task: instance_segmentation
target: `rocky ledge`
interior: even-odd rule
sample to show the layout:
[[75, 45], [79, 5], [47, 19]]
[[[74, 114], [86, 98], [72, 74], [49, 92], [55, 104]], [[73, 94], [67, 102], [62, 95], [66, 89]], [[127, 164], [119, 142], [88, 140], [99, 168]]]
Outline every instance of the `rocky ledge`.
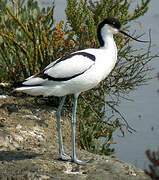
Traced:
[[[65, 180], [70, 179], [81, 180], [85, 179], [90, 180], [147, 180], [151, 179], [141, 170], [116, 158], [105, 156], [96, 155], [85, 151], [77, 149], [77, 154], [80, 159], [89, 161], [86, 165], [80, 166], [70, 162], [59, 161], [58, 147], [57, 126], [56, 128], [55, 110], [51, 106], [47, 106], [46, 103], [35, 103], [32, 97], [15, 97], [8, 94], [1, 89], [0, 92], [1, 96], [0, 97], [0, 179], [24, 179], [33, 180], [56, 179], [63, 179]], [[70, 154], [71, 151], [70, 146], [71, 142], [70, 135], [70, 123], [69, 118], [65, 116], [62, 119], [63, 132], [66, 153]]]

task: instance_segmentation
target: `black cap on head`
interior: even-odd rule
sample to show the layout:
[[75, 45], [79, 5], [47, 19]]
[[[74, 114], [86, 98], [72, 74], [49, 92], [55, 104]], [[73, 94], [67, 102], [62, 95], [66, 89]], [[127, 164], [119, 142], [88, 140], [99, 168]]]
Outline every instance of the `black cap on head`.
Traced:
[[119, 21], [117, 19], [113, 18], [107, 18], [101, 22], [98, 26], [97, 33], [98, 39], [100, 43], [101, 46], [104, 46], [104, 42], [103, 39], [101, 35], [101, 29], [105, 26], [103, 25], [107, 24], [113, 27], [113, 28], [120, 29], [121, 25]]
[[121, 28], [121, 24], [120, 23], [117, 19], [113, 18], [107, 18], [101, 23], [106, 24], [107, 24], [117, 29], [120, 29]]
[[113, 18], [107, 18], [101, 22], [98, 26], [98, 30], [102, 30], [100, 29], [106, 24], [107, 24], [113, 27], [113, 28], [120, 29], [121, 25], [119, 21], [117, 19]]

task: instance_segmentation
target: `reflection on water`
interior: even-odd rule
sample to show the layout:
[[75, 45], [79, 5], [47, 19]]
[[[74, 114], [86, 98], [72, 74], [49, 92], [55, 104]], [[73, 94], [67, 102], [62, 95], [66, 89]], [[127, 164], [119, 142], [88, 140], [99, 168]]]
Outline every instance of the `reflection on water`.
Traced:
[[[133, 134], [126, 133], [126, 136], [123, 138], [117, 136], [121, 134], [118, 132], [115, 133], [115, 141], [118, 143], [115, 145], [116, 151], [116, 156], [122, 160], [133, 164], [142, 169], [146, 168], [148, 161], [145, 152], [147, 149], [156, 150], [159, 144], [159, 112], [158, 114], [159, 108], [159, 94], [156, 92], [159, 88], [159, 83], [156, 78], [149, 82], [149, 85], [140, 87], [135, 91], [130, 94], [130, 98], [134, 100], [134, 102], [123, 101], [120, 106], [120, 111], [124, 113], [124, 115], [131, 126], [135, 128], [137, 132]], [[131, 22], [131, 28], [132, 32], [137, 31], [138, 34], [145, 33], [144, 38], [148, 37], [148, 33], [150, 28], [152, 33], [152, 44], [156, 45], [152, 48], [152, 52], [155, 54], [159, 53], [159, 35], [158, 37], [159, 29], [159, 12], [158, 14], [159, 1], [152, 1], [149, 6], [149, 12], [144, 16], [137, 20], [143, 24], [142, 28], [135, 22]], [[55, 13], [56, 21], [65, 18], [64, 12], [65, 6], [66, 1], [58, 0], [56, 3]], [[156, 76], [159, 69], [159, 65], [158, 58], [151, 63], [151, 66], [155, 68], [150, 76]], [[44, 5], [48, 4], [45, 2], [51, 2], [44, 0], [40, 0]]]

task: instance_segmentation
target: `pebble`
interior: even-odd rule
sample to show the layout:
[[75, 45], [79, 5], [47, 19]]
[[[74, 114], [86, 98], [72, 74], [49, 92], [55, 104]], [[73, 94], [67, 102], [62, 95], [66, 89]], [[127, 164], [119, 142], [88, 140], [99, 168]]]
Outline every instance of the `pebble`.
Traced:
[[6, 95], [0, 95], [0, 99], [5, 99], [9, 96]]

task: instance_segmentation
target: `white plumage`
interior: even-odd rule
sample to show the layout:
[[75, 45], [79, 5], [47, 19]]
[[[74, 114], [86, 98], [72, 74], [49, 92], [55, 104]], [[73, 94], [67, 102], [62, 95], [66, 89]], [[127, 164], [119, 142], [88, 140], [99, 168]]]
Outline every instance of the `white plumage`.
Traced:
[[[78, 51], [79, 53], [82, 52], [86, 52], [91, 54], [95, 56], [95, 61], [81, 55], [76, 55], [70, 58], [60, 62], [56, 64], [55, 65], [56, 61], [50, 65], [45, 68], [44, 73], [48, 75], [49, 76], [56, 78], [60, 78], [71, 77], [77, 74], [81, 74], [81, 75], [66, 81], [50, 81], [48, 78], [46, 79], [41, 78], [36, 75], [30, 77], [22, 84], [27, 85], [29, 86], [27, 87], [21, 87], [16, 89], [16, 90], [25, 92], [26, 93], [32, 95], [55, 96], [63, 96], [69, 94], [73, 94], [78, 92], [82, 92], [90, 89], [94, 87], [95, 86], [108, 75], [113, 68], [117, 59], [117, 55], [115, 54], [110, 53], [109, 49], [105, 50], [104, 48], [102, 49], [87, 49], [84, 51]], [[111, 60], [114, 59], [114, 61]]]
[[[114, 67], [117, 60], [117, 48], [113, 38], [113, 34], [120, 32], [134, 39], [134, 38], [124, 32], [120, 30], [120, 25], [119, 21], [113, 18], [108, 18], [99, 24], [97, 31], [99, 42], [101, 46], [99, 49], [95, 49], [91, 48], [75, 52], [66, 57], [61, 58], [55, 61], [50, 64], [42, 71], [28, 78], [22, 83], [22, 87], [15, 88], [16, 91], [21, 91], [28, 94], [36, 96], [42, 95], [45, 96], [63, 96], [62, 100], [58, 108], [57, 113], [57, 122], [59, 138], [59, 146], [60, 156], [62, 160], [67, 160], [72, 159], [72, 161], [78, 164], [83, 164], [83, 162], [77, 159], [75, 152], [75, 133], [76, 113], [77, 101], [78, 95], [82, 92], [90, 89], [98, 85], [101, 81], [107, 77]], [[71, 122], [72, 126], [72, 158], [64, 153], [62, 139], [60, 120], [61, 112], [64, 102], [66, 95], [70, 94], [74, 94], [74, 103]]]

